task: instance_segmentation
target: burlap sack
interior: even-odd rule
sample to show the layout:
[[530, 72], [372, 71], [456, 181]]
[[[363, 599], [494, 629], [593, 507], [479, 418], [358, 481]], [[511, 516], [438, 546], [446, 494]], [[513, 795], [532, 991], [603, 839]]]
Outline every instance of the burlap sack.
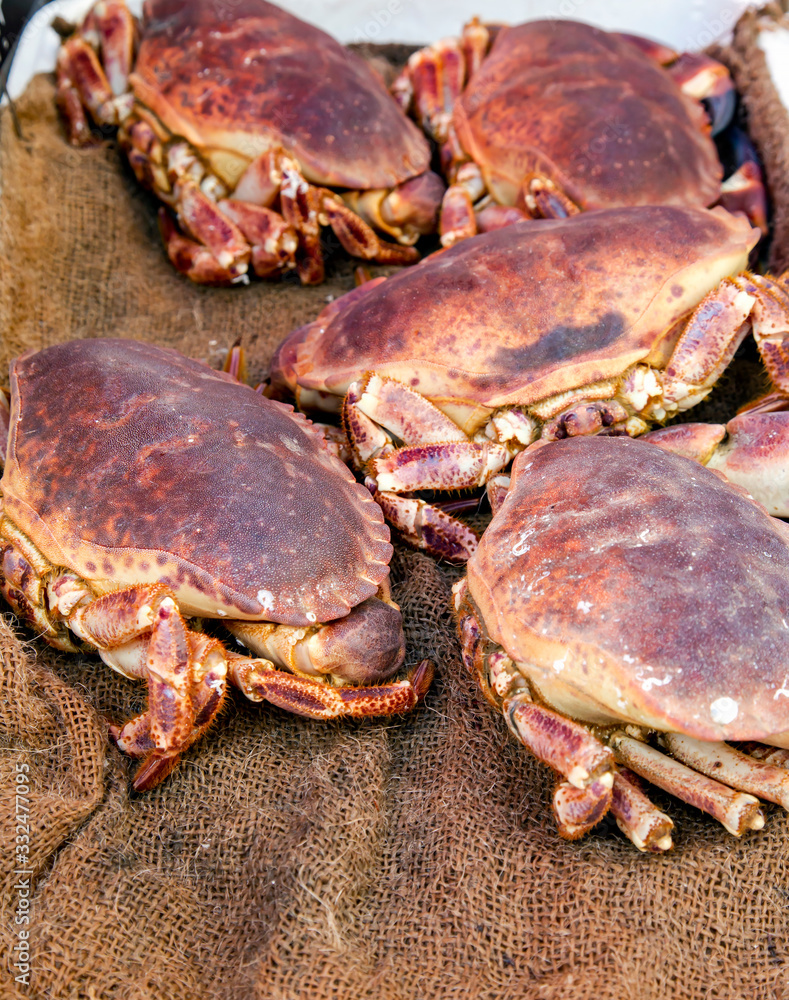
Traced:
[[[407, 630], [410, 662], [429, 654], [439, 664], [436, 681], [423, 706], [398, 719], [327, 723], [304, 720], [232, 695], [220, 720], [161, 787], [141, 797], [129, 794], [129, 761], [107, 742], [105, 718], [126, 718], [143, 706], [144, 691], [93, 659], [56, 655], [7, 615], [0, 634], [0, 697], [2, 866], [0, 997], [111, 1000], [165, 998], [458, 1000], [712, 998], [788, 998], [789, 820], [780, 809], [770, 810], [765, 831], [737, 841], [716, 824], [656, 791], [653, 797], [677, 822], [675, 850], [665, 857], [641, 856], [608, 820], [585, 839], [570, 844], [558, 838], [549, 812], [553, 778], [509, 738], [502, 718], [494, 717], [460, 663], [447, 599], [457, 571], [398, 548], [392, 571]], [[67, 147], [53, 109], [53, 82], [38, 77], [18, 106], [22, 137], [16, 136], [7, 110], [0, 116], [0, 322], [3, 331], [2, 364], [21, 351], [77, 336], [124, 335], [157, 341], [212, 361], [240, 333], [259, 375], [273, 346], [290, 328], [316, 315], [327, 297], [352, 287], [351, 266], [336, 254], [328, 284], [315, 288], [259, 283], [233, 290], [199, 289], [173, 273], [157, 239], [153, 204], [132, 182], [112, 144], [80, 153]], [[29, 986], [15, 982], [14, 948], [25, 877], [13, 874], [16, 765], [28, 765], [31, 885]]]
[[789, 28], [789, 20], [778, 3], [772, 3], [759, 10], [751, 9], [745, 12], [736, 25], [732, 44], [712, 52], [729, 67], [738, 89], [742, 96], [749, 134], [758, 148], [764, 166], [766, 183], [771, 202], [771, 225], [773, 236], [768, 262], [770, 268], [780, 273], [789, 268], [789, 113], [780, 100], [764, 54], [758, 43], [759, 31], [770, 22], [781, 21], [785, 29]]

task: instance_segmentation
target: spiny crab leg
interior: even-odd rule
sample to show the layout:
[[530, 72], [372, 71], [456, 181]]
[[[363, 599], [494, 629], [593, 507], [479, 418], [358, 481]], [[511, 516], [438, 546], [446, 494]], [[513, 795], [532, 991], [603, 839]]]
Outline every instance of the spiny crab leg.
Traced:
[[434, 668], [430, 660], [421, 660], [404, 681], [370, 686], [349, 686], [335, 688], [318, 681], [285, 673], [276, 669], [273, 663], [264, 659], [252, 660], [229, 653], [229, 675], [232, 682], [252, 701], [267, 701], [295, 714], [317, 719], [344, 717], [364, 717], [397, 714], [413, 709], [424, 696], [432, 680]]
[[424, 696], [434, 675], [434, 665], [426, 659], [415, 666], [404, 680], [387, 682], [402, 664], [405, 654], [400, 610], [391, 600], [387, 583], [382, 584], [377, 598], [370, 598], [355, 607], [344, 619], [303, 628], [262, 622], [225, 622], [244, 642], [263, 651], [266, 658], [252, 658], [228, 651], [220, 641], [188, 628], [170, 589], [160, 583], [133, 585], [96, 598], [72, 573], [44, 581], [22, 553], [11, 546], [3, 553], [3, 590], [13, 607], [35, 601], [54, 638], [61, 623], [97, 650], [104, 662], [127, 677], [148, 681], [148, 710], [122, 725], [111, 725], [111, 734], [124, 752], [143, 759], [132, 783], [138, 792], [154, 787], [172, 771], [181, 753], [203, 735], [221, 708], [228, 678], [253, 700], [268, 700], [294, 712], [316, 718], [395, 714], [413, 708]]

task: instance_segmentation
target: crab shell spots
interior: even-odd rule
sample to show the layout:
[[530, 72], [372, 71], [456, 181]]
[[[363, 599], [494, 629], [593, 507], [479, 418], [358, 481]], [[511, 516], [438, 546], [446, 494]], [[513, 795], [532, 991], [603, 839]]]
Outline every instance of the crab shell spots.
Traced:
[[648, 206], [585, 213], [570, 219], [526, 222], [467, 239], [371, 289], [342, 309], [338, 299], [309, 327], [295, 332], [280, 352], [279, 359], [297, 358], [291, 366], [301, 386], [342, 394], [352, 380], [369, 370], [398, 379], [441, 405], [441, 400], [468, 401], [490, 407], [513, 403], [527, 404], [599, 379], [617, 376], [638, 360], [664, 364], [678, 334], [674, 324], [725, 276], [742, 269], [760, 234], [744, 219], [719, 210]]
[[70, 568], [100, 590], [157, 580], [172, 587], [185, 613], [263, 620], [298, 625], [335, 620], [375, 592], [388, 571], [392, 549], [380, 509], [340, 462], [324, 451], [308, 421], [227, 377], [173, 351], [131, 341], [100, 339], [70, 342], [21, 356], [12, 367], [12, 409], [8, 459], [1, 484], [5, 511], [53, 564]]
[[618, 438], [570, 439], [521, 453], [514, 463], [511, 490], [468, 564], [468, 584], [490, 634], [522, 668], [550, 703], [588, 722], [624, 720], [708, 740], [773, 737], [789, 741], [789, 529], [716, 473], [643, 442]]
[[[153, 111], [174, 136], [182, 136], [205, 153], [219, 172], [227, 158], [212, 156], [212, 149], [236, 152], [244, 163], [271, 148], [283, 148], [298, 160], [308, 181], [356, 189], [388, 188], [424, 172], [430, 165], [429, 145], [414, 124], [407, 119], [366, 63], [320, 30], [261, 0], [236, 0], [226, 5], [210, 0], [154, 0], [146, 5], [147, 19], [131, 85], [138, 100]], [[222, 176], [233, 187], [238, 177]]]
[[514, 204], [524, 178], [536, 172], [550, 177], [583, 209], [645, 204], [710, 205], [719, 195], [722, 170], [713, 141], [708, 137], [706, 116], [700, 104], [684, 94], [668, 75], [626, 41], [583, 23], [553, 20], [533, 22], [500, 30], [491, 52], [454, 109], [454, 125], [462, 146], [480, 166], [490, 189], [502, 204]]

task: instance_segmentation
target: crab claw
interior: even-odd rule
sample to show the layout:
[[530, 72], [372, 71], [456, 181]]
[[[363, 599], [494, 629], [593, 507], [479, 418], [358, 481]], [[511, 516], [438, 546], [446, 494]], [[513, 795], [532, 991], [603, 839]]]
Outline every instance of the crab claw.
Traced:
[[395, 674], [405, 660], [405, 646], [401, 614], [394, 606], [376, 598], [369, 598], [353, 609], [349, 615], [318, 630], [307, 642], [309, 659], [323, 673], [329, 673], [355, 684], [370, 684], [386, 680]]
[[132, 782], [133, 789], [137, 792], [143, 792], [148, 791], [160, 784], [176, 767], [180, 760], [180, 753], [164, 755], [154, 752], [144, 759], [137, 769]]
[[172, 752], [168, 753], [156, 750], [150, 733], [150, 721], [147, 715], [142, 715], [121, 726], [110, 721], [108, 728], [110, 737], [122, 752], [142, 759], [135, 772], [132, 782], [133, 789], [138, 792], [149, 791], [161, 783], [177, 766], [181, 757], [181, 752]]
[[757, 150], [748, 135], [740, 128], [730, 127], [720, 139], [722, 153], [732, 165], [734, 169], [721, 186], [721, 194], [718, 203], [732, 213], [739, 211], [744, 212], [753, 225], [759, 228], [764, 236], [768, 233], [768, 212], [767, 197], [762, 168]]
[[258, 656], [303, 676], [319, 678], [330, 677], [338, 682], [358, 685], [377, 684], [395, 674], [404, 661], [405, 652], [401, 613], [395, 604], [372, 597], [355, 606], [347, 616], [309, 630], [298, 627], [251, 621], [235, 621], [226, 623], [229, 631]]
[[774, 411], [746, 410], [724, 425], [696, 423], [679, 424], [646, 434], [642, 439], [674, 453], [690, 458], [721, 473], [730, 481], [742, 487], [774, 516], [789, 517], [789, 410]]

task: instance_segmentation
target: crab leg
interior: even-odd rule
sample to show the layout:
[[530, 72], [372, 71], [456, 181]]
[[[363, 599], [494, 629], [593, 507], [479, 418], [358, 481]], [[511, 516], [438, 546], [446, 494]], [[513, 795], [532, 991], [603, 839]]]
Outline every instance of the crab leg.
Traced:
[[563, 775], [570, 785], [581, 790], [598, 783], [611, 788], [613, 784], [614, 758], [610, 750], [606, 747], [583, 726], [533, 702], [525, 693], [521, 692], [503, 700], [502, 711], [513, 735], [539, 759]]
[[349, 209], [373, 227], [391, 235], [402, 245], [413, 245], [421, 235], [435, 232], [437, 215], [446, 187], [444, 181], [433, 171], [426, 172], [405, 182], [390, 190], [381, 189], [364, 192], [345, 192], [341, 197]]
[[238, 274], [221, 266], [210, 250], [201, 244], [182, 235], [176, 226], [170, 214], [163, 206], [158, 209], [159, 228], [168, 257], [176, 270], [185, 275], [197, 284], [224, 285], [247, 279], [243, 269]]
[[752, 741], [744, 741], [740, 742], [734, 741], [732, 745], [737, 749], [751, 757], [757, 760], [766, 762], [782, 768], [789, 768], [789, 749], [785, 748], [768, 745]]
[[483, 61], [491, 45], [490, 31], [475, 18], [464, 26], [462, 38], [448, 38], [415, 52], [391, 88], [394, 97], [407, 114], [410, 109], [421, 127], [440, 146], [440, 157], [445, 174], [453, 181], [442, 199], [439, 228], [442, 246], [448, 246], [478, 232], [473, 207], [485, 193], [486, 187], [480, 172], [460, 146], [452, 124], [453, 109], [464, 88]]
[[405, 265], [414, 263], [419, 260], [419, 253], [413, 247], [382, 241], [368, 224], [329, 191], [323, 189], [322, 194], [321, 209], [333, 231], [346, 251], [352, 256], [384, 264]]
[[246, 273], [251, 252], [251, 248], [240, 228], [190, 179], [182, 178], [175, 184], [175, 196], [179, 222], [183, 230], [210, 251], [217, 261], [220, 267], [235, 278]]
[[[421, 489], [436, 490], [465, 489], [482, 485], [509, 462], [512, 456], [510, 449], [489, 439], [471, 441], [463, 430], [422, 395], [393, 379], [372, 375], [363, 382], [352, 383], [345, 397], [342, 415], [357, 467], [369, 471], [368, 484], [388, 520], [409, 544], [454, 562], [466, 561], [476, 547], [478, 537], [460, 521], [420, 499], [397, 495]], [[394, 448], [393, 436], [408, 443], [405, 447]]]
[[752, 316], [753, 335], [761, 357], [774, 386], [784, 397], [789, 397], [789, 291], [786, 274], [778, 279], [750, 274], [746, 288], [749, 293], [755, 295], [756, 301]]
[[747, 134], [740, 128], [730, 128], [727, 133], [727, 137], [737, 169], [722, 183], [720, 196], [717, 203], [733, 214], [738, 211], [744, 212], [753, 225], [759, 228], [766, 237], [768, 230], [768, 204], [763, 172], [757, 151]]
[[618, 762], [622, 763], [654, 784], [687, 803], [713, 816], [733, 835], [740, 836], [748, 829], [758, 830], [764, 827], [764, 816], [759, 807], [759, 800], [752, 795], [736, 791], [719, 782], [706, 777], [655, 749], [632, 738], [617, 733], [610, 741]]
[[68, 126], [70, 143], [83, 146], [93, 140], [82, 108], [87, 108], [97, 125], [117, 125], [130, 113], [133, 99], [128, 90], [128, 77], [133, 62], [136, 32], [133, 18], [124, 3], [107, 1], [94, 5], [81, 29], [66, 40], [59, 51], [57, 60], [58, 102]]
[[[187, 630], [186, 637], [189, 648], [189, 659], [198, 683], [192, 691], [192, 707], [194, 711], [194, 720], [189, 734], [175, 750], [163, 751], [157, 747], [150, 710], [120, 726], [111, 724], [108, 731], [121, 750], [131, 756], [144, 758], [134, 776], [133, 787], [138, 792], [147, 791], [159, 784], [173, 771], [180, 759], [181, 753], [200, 738], [208, 728], [220, 709], [224, 698], [227, 667], [225, 649], [219, 641]], [[128, 644], [124, 653], [127, 662], [135, 647], [148, 647], [142, 640]]]
[[388, 589], [385, 585], [379, 598], [370, 598], [354, 608], [346, 617], [331, 623], [306, 628], [268, 623], [234, 621], [227, 623], [230, 632], [261, 657], [254, 659], [228, 652], [230, 678], [251, 700], [266, 700], [292, 712], [314, 718], [355, 717], [395, 714], [413, 708], [428, 690], [434, 671], [433, 663], [422, 660], [403, 681], [382, 684], [402, 665], [405, 653], [400, 610], [388, 597]]
[[569, 839], [577, 839], [598, 823], [610, 808], [620, 828], [640, 850], [661, 851], [670, 849], [672, 821], [653, 805], [638, 786], [635, 777], [626, 770], [614, 768], [612, 752], [583, 727], [531, 701], [522, 676], [511, 659], [499, 648], [491, 649], [491, 644], [484, 634], [476, 611], [469, 597], [466, 578], [453, 585], [453, 603], [457, 616], [463, 664], [477, 680], [486, 699], [503, 713], [513, 735], [535, 755], [565, 777], [556, 787], [553, 799], [553, 810], [560, 834]]
[[658, 852], [667, 851], [673, 846], [671, 832], [674, 826], [672, 820], [649, 800], [639, 786], [637, 776], [626, 768], [618, 768], [614, 775], [613, 795], [611, 806], [611, 812], [622, 831], [640, 851]]
[[774, 384], [784, 395], [789, 396], [789, 297], [786, 286], [780, 280], [747, 274], [725, 280], [703, 299], [688, 321], [660, 378], [662, 385], [662, 398], [648, 414], [657, 420], [689, 408], [707, 395], [751, 327], [762, 359]]
[[[463, 430], [424, 397], [395, 380], [373, 375], [364, 384], [354, 383], [350, 386], [343, 405], [343, 418], [354, 452], [374, 477], [381, 491], [406, 492], [417, 489], [459, 489], [480, 486], [512, 458], [507, 448], [489, 440], [471, 441]], [[407, 443], [405, 447], [394, 449], [387, 447], [391, 439], [382, 432], [382, 426]]]
[[580, 789], [568, 782], [560, 782], [555, 789], [553, 799], [553, 810], [558, 830], [561, 836], [570, 840], [579, 839], [601, 821], [612, 805], [613, 795], [611, 786], [599, 779], [587, 787]]
[[672, 755], [697, 771], [720, 780], [733, 787], [776, 803], [789, 811], [789, 769], [756, 760], [723, 742], [704, 742], [678, 733], [666, 733], [663, 742]]
[[699, 101], [704, 101], [708, 108], [712, 134], [716, 135], [728, 125], [734, 112], [736, 101], [736, 94], [731, 76], [725, 65], [701, 52], [678, 52], [662, 44], [641, 36], [615, 31], [616, 36], [635, 46], [645, 56], [664, 68], [683, 92]]
[[466, 441], [461, 442], [439, 443], [403, 447], [384, 457], [373, 459], [369, 464], [378, 486], [382, 491], [403, 492], [418, 490], [464, 489], [483, 486], [490, 477], [506, 466], [512, 457], [507, 448], [491, 441]]
[[295, 230], [287, 224], [281, 215], [265, 207], [252, 204], [234, 198], [220, 201], [216, 207], [238, 227], [246, 241], [252, 246], [251, 259], [254, 272], [258, 276], [264, 278], [280, 274], [294, 266], [298, 240]]
[[126, 588], [76, 606], [67, 617], [68, 626], [80, 637], [94, 645], [105, 662], [126, 676], [148, 680], [148, 709], [122, 726], [111, 725], [111, 733], [121, 749], [133, 756], [146, 758], [135, 776], [134, 787], [141, 792], [158, 784], [174, 767], [180, 754], [204, 733], [220, 708], [224, 697], [227, 667], [225, 650], [218, 641], [191, 631], [186, 625], [168, 588], [158, 583]]
[[376, 490], [373, 495], [383, 512], [386, 519], [407, 543], [418, 549], [428, 552], [437, 558], [442, 558], [450, 562], [462, 563], [467, 561], [478, 545], [478, 536], [462, 522], [436, 507], [417, 498], [410, 498]]
[[[111, 593], [76, 608], [68, 618], [69, 627], [78, 635], [96, 647], [106, 663], [128, 676], [144, 677], [148, 680], [149, 698], [147, 716], [151, 740], [158, 751], [179, 751], [190, 743], [195, 721], [194, 691], [204, 680], [202, 674], [206, 664], [194, 660], [187, 627], [168, 588], [158, 584], [135, 586]], [[224, 670], [219, 656], [210, 657], [209, 669], [220, 690], [224, 685]], [[203, 653], [216, 652], [216, 646], [203, 649]], [[143, 642], [133, 641], [144, 635]]]
[[362, 717], [398, 714], [414, 707], [424, 697], [432, 679], [434, 668], [430, 660], [423, 660], [413, 669], [405, 680], [382, 685], [332, 687], [321, 681], [303, 676], [295, 676], [278, 670], [272, 662], [264, 659], [251, 659], [229, 652], [228, 657], [229, 678], [252, 701], [267, 701], [293, 713], [311, 718]]

